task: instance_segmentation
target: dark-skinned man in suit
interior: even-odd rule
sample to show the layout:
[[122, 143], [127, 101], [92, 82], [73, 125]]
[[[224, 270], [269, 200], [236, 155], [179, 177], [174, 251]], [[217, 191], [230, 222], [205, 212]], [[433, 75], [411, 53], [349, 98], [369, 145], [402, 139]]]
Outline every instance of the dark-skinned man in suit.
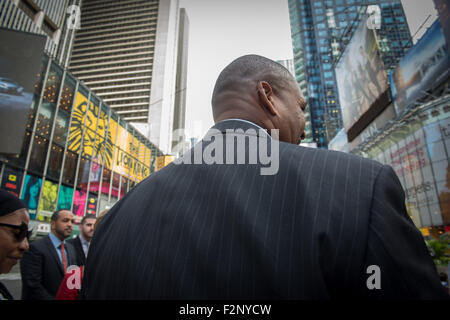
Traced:
[[53, 300], [66, 272], [68, 267], [76, 265], [76, 255], [74, 247], [65, 241], [72, 233], [74, 218], [73, 214], [67, 210], [60, 210], [52, 214], [51, 221], [51, 233], [41, 239], [35, 241], [30, 244], [30, 249], [24, 255], [21, 261], [22, 291], [22, 300]]
[[386, 299], [445, 299], [447, 295], [442, 287], [420, 232], [413, 224], [406, 211], [403, 190], [392, 168], [371, 160], [344, 153], [298, 146], [304, 134], [305, 124], [304, 112], [306, 104], [295, 80], [285, 68], [273, 61], [257, 55], [248, 55], [236, 59], [221, 72], [214, 88], [212, 106], [215, 124], [202, 141], [176, 161], [148, 177], [116, 204], [96, 231], [89, 253], [81, 294], [84, 299], [335, 299], [363, 298]]

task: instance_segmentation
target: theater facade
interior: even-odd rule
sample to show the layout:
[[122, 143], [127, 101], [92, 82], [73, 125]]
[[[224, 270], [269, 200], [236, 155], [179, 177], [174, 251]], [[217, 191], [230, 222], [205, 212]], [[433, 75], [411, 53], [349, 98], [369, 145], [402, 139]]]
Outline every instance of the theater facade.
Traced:
[[68, 71], [63, 69], [48, 56], [44, 55], [40, 71], [36, 76], [34, 94], [21, 153], [16, 157], [8, 157], [0, 159], [0, 187], [9, 191], [21, 198], [28, 206], [31, 220], [44, 226], [48, 222], [53, 211], [60, 209], [69, 209], [75, 214], [78, 223], [85, 214], [97, 214], [103, 210], [111, 207], [138, 183], [155, 171], [158, 157], [163, 156], [162, 152], [145, 137], [128, 124], [94, 93]]

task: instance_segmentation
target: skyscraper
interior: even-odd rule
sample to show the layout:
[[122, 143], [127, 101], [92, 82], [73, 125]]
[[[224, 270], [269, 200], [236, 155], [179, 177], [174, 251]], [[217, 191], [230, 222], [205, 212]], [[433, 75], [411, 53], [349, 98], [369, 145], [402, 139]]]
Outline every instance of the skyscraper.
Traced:
[[[182, 130], [184, 133], [185, 125], [186, 95], [188, 52], [189, 19], [184, 8], [180, 8], [180, 18], [178, 36], [177, 61], [176, 83], [175, 90], [174, 112], [173, 119], [173, 130]], [[178, 141], [177, 142], [177, 137], [173, 137], [172, 148], [182, 141]], [[176, 151], [183, 152], [182, 148], [179, 150], [173, 150]], [[183, 132], [182, 134], [183, 138], [184, 138]]]
[[[81, 7], [81, 28], [76, 32], [70, 64], [70, 70], [127, 121], [133, 125], [166, 153], [170, 151], [174, 121], [174, 111], [178, 114], [184, 112], [184, 106], [175, 110], [178, 43], [180, 13], [178, 0], [141, 0], [131, 1], [83, 0]], [[181, 88], [182, 84], [177, 84]]]
[[342, 120], [334, 71], [334, 64], [336, 59], [344, 49], [357, 25], [362, 14], [366, 14], [367, 5], [378, 5], [381, 13], [381, 29], [377, 30], [378, 41], [381, 48], [383, 61], [387, 70], [391, 70], [397, 62], [411, 46], [409, 30], [400, 0], [289, 0], [289, 8], [296, 78], [300, 86], [306, 93], [311, 120], [312, 137], [319, 147], [326, 148], [328, 143], [342, 126]]
[[[307, 95], [306, 86], [304, 80], [303, 82], [298, 80], [295, 69], [294, 60], [290, 59], [288, 60], [282, 60], [276, 61], [279, 63], [289, 70], [289, 71], [296, 79], [299, 85], [299, 87], [302, 93], [306, 100]], [[303, 142], [301, 143], [311, 143], [313, 140], [312, 141], [311, 123], [311, 119], [308, 106], [307, 107], [304, 112], [305, 118], [305, 139], [301, 141]]]

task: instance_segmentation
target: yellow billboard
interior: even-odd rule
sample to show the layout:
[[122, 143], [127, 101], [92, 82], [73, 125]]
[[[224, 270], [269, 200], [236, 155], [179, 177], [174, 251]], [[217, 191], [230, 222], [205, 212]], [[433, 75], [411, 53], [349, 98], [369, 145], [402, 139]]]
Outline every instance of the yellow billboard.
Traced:
[[82, 155], [91, 157], [101, 163], [104, 163], [110, 167], [112, 160], [113, 143], [111, 137], [111, 133], [107, 131], [108, 121], [107, 115], [102, 111], [99, 118], [99, 106], [89, 102], [89, 108], [88, 105], [88, 99], [81, 93], [77, 91], [75, 98], [75, 105], [70, 126], [68, 149], [74, 152], [79, 152], [81, 147]]
[[175, 158], [174, 156], [169, 155], [165, 155], [157, 158], [156, 171], [157, 171], [171, 163]]

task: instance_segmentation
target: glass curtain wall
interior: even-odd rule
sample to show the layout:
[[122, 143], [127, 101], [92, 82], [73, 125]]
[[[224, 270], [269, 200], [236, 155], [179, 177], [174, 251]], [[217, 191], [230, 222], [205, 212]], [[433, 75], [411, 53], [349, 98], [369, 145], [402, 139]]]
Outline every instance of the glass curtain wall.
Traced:
[[55, 210], [66, 209], [74, 211], [78, 223], [86, 213], [97, 214], [103, 210], [111, 207], [139, 182], [154, 171], [155, 159], [163, 153], [120, 118], [103, 102], [68, 72], [64, 70], [56, 63], [44, 55], [40, 73], [36, 75], [35, 90], [22, 151], [18, 157], [9, 157], [0, 163], [0, 187], [9, 191], [20, 197], [28, 206], [31, 219], [49, 222], [51, 215]]

